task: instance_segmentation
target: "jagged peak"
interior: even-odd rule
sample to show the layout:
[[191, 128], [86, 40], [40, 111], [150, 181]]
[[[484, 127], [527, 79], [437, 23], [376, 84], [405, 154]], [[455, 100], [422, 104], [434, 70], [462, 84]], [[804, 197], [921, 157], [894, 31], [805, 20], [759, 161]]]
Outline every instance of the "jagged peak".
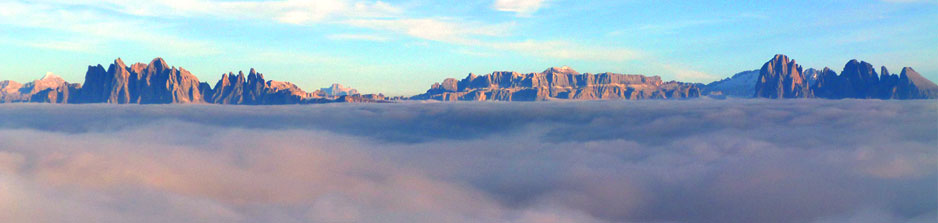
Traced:
[[773, 58], [768, 61], [765, 65], [769, 65], [776, 66], [785, 64], [786, 65], [790, 65], [787, 67], [791, 67], [797, 69], [801, 69], [801, 66], [796, 64], [798, 63], [793, 59], [789, 58], [787, 55], [783, 54], [776, 54]]
[[151, 61], [148, 66], [152, 67], [157, 66], [159, 66], [159, 68], [165, 68], [169, 67], [169, 66], [164, 59], [160, 57], [157, 57], [152, 60]]
[[46, 81], [49, 80], [63, 80], [63, 78], [57, 75], [52, 72], [47, 72], [40, 80]]
[[559, 67], [552, 67], [547, 69], [543, 72], [541, 73], [554, 73], [573, 74], [580, 74], [577, 71], [567, 66], [563, 66]]
[[259, 81], [263, 81], [264, 79], [264, 78], [263, 74], [257, 72], [254, 68], [250, 68], [249, 73], [248, 71], [247, 79], [251, 80], [252, 81], [258, 80]]
[[938, 90], [938, 85], [917, 73], [913, 68], [909, 67], [904, 67], [901, 72], [900, 77], [904, 77], [911, 81], [914, 85], [920, 89], [927, 89]]
[[114, 60], [114, 64], [118, 66], [124, 68], [122, 67], [126, 67], [126, 66], [123, 60], [119, 57], [118, 58]]
[[916, 73], [917, 75], [917, 72], [911, 67], [903, 67], [901, 71], [901, 73]]
[[772, 60], [779, 61], [789, 61], [789, 57], [787, 55], [783, 54], [776, 54], [773, 58]]

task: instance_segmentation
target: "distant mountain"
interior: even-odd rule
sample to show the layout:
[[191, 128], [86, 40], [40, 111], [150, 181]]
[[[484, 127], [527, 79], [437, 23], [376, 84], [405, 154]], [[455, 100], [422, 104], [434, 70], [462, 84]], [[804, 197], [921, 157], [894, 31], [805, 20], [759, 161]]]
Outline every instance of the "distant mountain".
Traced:
[[70, 84], [60, 77], [52, 73], [48, 73], [40, 79], [22, 84], [12, 81], [0, 81], [0, 102], [37, 102], [60, 103], [67, 103], [69, 92], [75, 92], [80, 85], [76, 84]]
[[735, 74], [731, 77], [712, 82], [701, 87], [702, 94], [717, 97], [749, 98], [753, 97], [755, 90], [755, 85], [760, 73], [760, 70], [751, 70], [749, 71], [745, 71]]
[[129, 103], [142, 104], [187, 103], [198, 103], [205, 102], [199, 80], [187, 70], [181, 68], [171, 67], [161, 58], [154, 59], [149, 64], [137, 63], [127, 67], [122, 60], [118, 58], [106, 70], [100, 65], [89, 67], [85, 77], [85, 81], [78, 98], [72, 103], [116, 103], [125, 104]]
[[323, 97], [336, 97], [348, 95], [354, 95], [359, 94], [357, 90], [352, 88], [348, 88], [341, 85], [342, 84], [335, 83], [330, 86], [331, 87], [325, 88], [321, 88], [318, 92], [317, 94], [321, 95]]
[[885, 67], [881, 67], [881, 74], [877, 74], [872, 65], [864, 61], [851, 60], [844, 66], [843, 70], [839, 75], [828, 67], [821, 70], [811, 70], [802, 74], [802, 68], [793, 60], [789, 61], [786, 55], [777, 55], [762, 67], [755, 89], [755, 96], [766, 98], [813, 98], [811, 97], [834, 99], [850, 98], [869, 99], [931, 99], [938, 98], [938, 86], [923, 77], [910, 67], [904, 67], [899, 75], [891, 74]]
[[344, 102], [386, 102], [390, 100], [491, 101], [599, 100], [675, 99], [696, 98], [703, 95], [715, 98], [731, 97], [736, 98], [784, 98], [933, 99], [938, 98], [938, 86], [909, 67], [903, 68], [899, 74], [892, 74], [883, 66], [878, 73], [872, 65], [864, 61], [850, 60], [839, 74], [829, 68], [805, 70], [786, 55], [778, 54], [765, 63], [759, 70], [743, 71], [728, 78], [706, 84], [671, 81], [663, 82], [660, 77], [631, 74], [601, 73], [596, 74], [580, 73], [569, 67], [552, 67], [538, 73], [523, 73], [502, 71], [479, 76], [471, 73], [463, 79], [448, 78], [439, 83], [434, 83], [425, 93], [409, 97], [386, 98], [383, 94], [361, 94], [355, 89], [337, 84], [308, 93], [290, 82], [268, 80], [253, 68], [246, 74], [242, 72], [222, 74], [214, 86], [200, 80], [184, 68], [170, 66], [161, 58], [155, 58], [148, 64], [138, 63], [128, 66], [119, 58], [107, 67], [99, 65], [87, 67], [84, 84], [70, 83], [50, 72], [40, 79], [22, 84], [14, 81], [0, 81], [0, 103], [21, 102], [65, 103], [163, 104], [174, 103], [197, 103], [255, 105], [301, 104]]
[[755, 97], [772, 98], [800, 98], [811, 97], [811, 91], [806, 79], [803, 74], [802, 67], [793, 60], [789, 60], [787, 56], [779, 54], [772, 59], [764, 64], [760, 70], [760, 74], [755, 85]]
[[695, 98], [700, 96], [700, 91], [694, 84], [690, 84], [672, 81], [664, 82], [657, 76], [650, 76], [608, 73], [593, 74], [577, 72], [571, 68], [565, 67], [553, 67], [539, 73], [531, 73], [523, 74], [515, 72], [503, 71], [480, 76], [472, 74], [461, 80], [450, 78], [445, 79], [442, 83], [434, 83], [426, 93], [411, 97], [411, 99], [429, 99], [447, 101], [483, 101], [487, 100], [504, 101], [539, 101], [559, 99], [586, 100], [617, 99], [670, 99]]
[[819, 77], [823, 70], [820, 70], [812, 68], [809, 68], [804, 71], [804, 76], [807, 81], [809, 86], [814, 86], [817, 81]]
[[266, 81], [263, 75], [252, 68], [247, 76], [243, 72], [223, 74], [213, 88], [208, 83], [202, 82], [188, 71], [182, 68], [171, 67], [161, 58], [156, 58], [148, 64], [138, 63], [128, 66], [119, 57], [105, 69], [103, 65], [89, 66], [85, 76], [84, 85], [67, 83], [59, 77], [49, 73], [41, 79], [25, 84], [21, 84], [11, 81], [0, 81], [0, 102], [27, 102], [149, 104], [188, 103], [200, 103], [258, 105], [346, 102], [379, 102], [385, 100], [382, 94], [359, 95], [356, 90], [347, 91], [341, 96], [320, 96], [306, 92], [290, 82]]

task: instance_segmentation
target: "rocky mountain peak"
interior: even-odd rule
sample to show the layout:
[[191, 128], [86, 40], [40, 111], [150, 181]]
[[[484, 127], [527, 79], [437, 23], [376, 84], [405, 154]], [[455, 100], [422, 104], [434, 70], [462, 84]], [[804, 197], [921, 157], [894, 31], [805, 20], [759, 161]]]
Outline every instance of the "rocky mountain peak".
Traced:
[[551, 67], [541, 73], [549, 73], [568, 74], [580, 74], [577, 71], [567, 66], [563, 66], [559, 67]]
[[17, 93], [22, 86], [23, 85], [19, 83], [14, 81], [8, 80], [3, 80], [5, 81], [0, 81], [0, 95], [5, 94], [12, 94]]
[[788, 56], [781, 54], [777, 54], [760, 68], [760, 74], [755, 87], [756, 92], [755, 97], [772, 98], [797, 98], [810, 97], [811, 93], [808, 84], [807, 80], [803, 73], [802, 67], [797, 64], [795, 60], [789, 60]]
[[337, 83], [333, 83], [330, 87], [326, 88], [321, 88], [320, 91], [322, 91], [326, 96], [330, 96], [334, 97], [335, 96], [352, 95], [359, 94], [357, 90], [349, 87], [345, 87], [342, 85]]
[[258, 81], [262, 82], [264, 81], [264, 77], [263, 74], [259, 73], [253, 68], [252, 67], [249, 71], [247, 78], [248, 80], [253, 81]]
[[53, 81], [57, 82], [62, 81], [60, 82], [65, 82], [63, 78], [51, 72], [48, 72], [39, 80], [44, 81]]
[[169, 67], [169, 66], [166, 61], [162, 58], [160, 57], [156, 57], [148, 64], [148, 68], [152, 69], [161, 70]]
[[904, 67], [900, 74], [900, 78], [906, 78], [919, 89], [938, 90], [938, 85], [931, 81], [925, 78], [918, 73], [911, 67]]
[[783, 61], [787, 63], [789, 61], [789, 57], [787, 55], [781, 54], [777, 54], [769, 61], [774, 61], [779, 62]]
[[30, 83], [31, 84], [36, 88], [41, 88], [45, 89], [48, 88], [52, 88], [60, 86], [67, 84], [67, 82], [61, 77], [51, 72], [48, 72], [40, 79]]
[[116, 65], [122, 67], [127, 67], [124, 62], [121, 58], [118, 58], [114, 60], [113, 65]]

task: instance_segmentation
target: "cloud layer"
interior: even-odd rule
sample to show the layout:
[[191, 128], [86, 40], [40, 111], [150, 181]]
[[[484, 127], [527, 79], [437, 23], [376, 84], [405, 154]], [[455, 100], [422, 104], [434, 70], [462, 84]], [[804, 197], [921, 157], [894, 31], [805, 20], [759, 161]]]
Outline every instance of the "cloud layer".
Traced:
[[887, 101], [763, 100], [725, 101], [676, 101], [537, 103], [484, 103], [282, 106], [234, 106], [178, 105], [157, 106], [0, 104], [0, 222], [15, 222], [203, 222], [864, 222], [931, 222], [936, 218], [938, 176], [934, 167], [938, 159], [938, 118], [934, 101]]

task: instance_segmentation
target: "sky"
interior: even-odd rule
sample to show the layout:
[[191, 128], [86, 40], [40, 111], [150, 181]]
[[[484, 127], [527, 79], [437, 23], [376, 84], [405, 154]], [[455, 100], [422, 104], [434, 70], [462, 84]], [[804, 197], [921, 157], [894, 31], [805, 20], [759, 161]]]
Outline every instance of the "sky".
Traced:
[[909, 65], [931, 80], [938, 79], [938, 0], [774, 1], [640, 1], [495, 0], [439, 1], [415, 0], [394, 1], [318, 0], [234, 1], [206, 0], [41, 0], [34, 1], [0, 0], [0, 60], [0, 79], [22, 82], [38, 79], [50, 71], [72, 82], [82, 82], [87, 65], [109, 64], [118, 56], [128, 63], [147, 62], [159, 56], [172, 65], [188, 69], [202, 81], [214, 84], [223, 73], [255, 68], [269, 79], [293, 82], [307, 91], [340, 83], [368, 93], [382, 92], [388, 95], [411, 95], [424, 92], [433, 83], [448, 77], [462, 78], [469, 73], [485, 74], [497, 71], [539, 72], [553, 66], [569, 66], [580, 72], [608, 72], [657, 75], [668, 81], [709, 82], [746, 70], [757, 69], [775, 54], [787, 54], [806, 68], [830, 67], [839, 71], [849, 59], [860, 59], [896, 72]]
[[938, 117], [933, 100], [701, 100], [681, 101], [594, 101], [527, 103], [457, 103], [331, 104], [272, 106], [166, 105], [136, 106], [89, 104], [66, 106], [22, 103], [0, 105], [0, 223], [97, 222], [281, 222], [509, 222], [516, 223], [573, 222], [582, 223], [626, 222], [933, 223], [938, 216], [938, 149]]

